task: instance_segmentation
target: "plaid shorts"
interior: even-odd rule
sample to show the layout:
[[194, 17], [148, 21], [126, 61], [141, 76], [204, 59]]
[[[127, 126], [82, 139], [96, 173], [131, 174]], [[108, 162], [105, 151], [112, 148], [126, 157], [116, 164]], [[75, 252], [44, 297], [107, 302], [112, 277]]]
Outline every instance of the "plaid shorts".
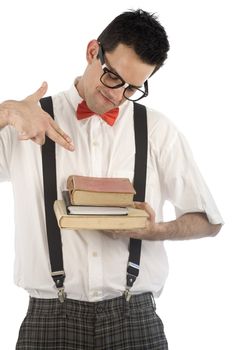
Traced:
[[17, 350], [144, 350], [148, 349], [153, 350], [167, 350], [168, 347], [162, 322], [155, 311], [155, 305], [151, 292], [138, 295], [133, 295], [128, 303], [124, 296], [108, 300], [97, 302], [84, 302], [70, 299], [66, 299], [64, 303], [60, 303], [58, 299], [44, 299], [30, 298], [29, 306], [27, 314], [20, 328], [18, 341], [16, 347]]

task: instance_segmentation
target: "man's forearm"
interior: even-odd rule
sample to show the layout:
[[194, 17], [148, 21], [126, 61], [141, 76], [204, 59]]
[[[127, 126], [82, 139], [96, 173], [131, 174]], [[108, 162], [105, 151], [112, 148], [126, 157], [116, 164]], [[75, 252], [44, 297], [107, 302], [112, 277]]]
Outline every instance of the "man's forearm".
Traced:
[[177, 219], [173, 221], [162, 223], [155, 225], [154, 239], [159, 240], [181, 240], [194, 239], [211, 236], [215, 236], [220, 230], [222, 225], [220, 224], [210, 224], [205, 213], [188, 213], [183, 215]]
[[[205, 213], [188, 213], [183, 215], [177, 219], [169, 222], [155, 223], [153, 215], [150, 216], [147, 227], [145, 229], [131, 230], [112, 230], [104, 231], [110, 234], [118, 235], [124, 237], [128, 237], [145, 240], [161, 241], [168, 240], [184, 240], [201, 238], [206, 237], [213, 237], [220, 231], [222, 224], [210, 224]], [[145, 203], [141, 204], [145, 206]]]

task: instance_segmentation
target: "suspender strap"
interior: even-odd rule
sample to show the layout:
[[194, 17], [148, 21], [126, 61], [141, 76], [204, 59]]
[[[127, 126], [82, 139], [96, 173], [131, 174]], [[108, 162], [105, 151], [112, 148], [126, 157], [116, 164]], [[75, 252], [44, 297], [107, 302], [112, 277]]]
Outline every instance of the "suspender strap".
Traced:
[[136, 191], [136, 195], [134, 197], [134, 201], [144, 202], [145, 200], [146, 179], [147, 167], [147, 154], [148, 144], [147, 125], [147, 121], [146, 106], [136, 103], [134, 103], [134, 119], [135, 141], [135, 147], [136, 149], [134, 173], [134, 187]]
[[[55, 143], [50, 139], [46, 136], [46, 141], [42, 148], [42, 156], [43, 178], [44, 192], [45, 214], [46, 222], [49, 253], [51, 268], [52, 273], [51, 274], [56, 286], [58, 289], [58, 295], [60, 300], [62, 301], [64, 294], [64, 289], [63, 285], [65, 277], [63, 265], [62, 245], [61, 238], [61, 233], [59, 228], [57, 222], [53, 209], [54, 202], [57, 198], [56, 164], [55, 155]], [[41, 105], [43, 109], [47, 112], [54, 118], [53, 106], [51, 97], [47, 97], [40, 100]]]
[[[136, 195], [134, 197], [134, 201], [144, 202], [145, 200], [146, 177], [147, 163], [148, 135], [147, 134], [147, 121], [146, 108], [142, 105], [134, 102], [134, 120], [135, 142], [135, 146], [136, 150], [135, 155], [134, 182], [134, 187], [136, 191]], [[127, 281], [126, 298], [129, 299], [129, 290], [133, 285], [139, 273], [140, 258], [141, 252], [141, 240], [131, 238], [129, 244], [129, 257], [127, 269]]]

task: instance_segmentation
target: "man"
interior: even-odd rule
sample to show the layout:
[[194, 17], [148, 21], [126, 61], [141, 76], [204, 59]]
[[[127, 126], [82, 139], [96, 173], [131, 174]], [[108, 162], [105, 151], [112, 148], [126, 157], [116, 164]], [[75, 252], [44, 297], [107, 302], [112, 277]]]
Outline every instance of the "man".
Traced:
[[[55, 121], [39, 107], [38, 102], [47, 91], [47, 83], [43, 84], [34, 94], [22, 101], [6, 101], [0, 105], [0, 179], [12, 181], [15, 204], [16, 246], [15, 283], [28, 291], [30, 298], [28, 313], [21, 327], [16, 349], [118, 349], [149, 349], [164, 350], [168, 348], [162, 322], [156, 313], [154, 299], [161, 294], [168, 272], [167, 260], [163, 240], [191, 239], [217, 235], [221, 227], [222, 219], [210, 194], [197, 168], [185, 139], [168, 119], [156, 111], [147, 108], [148, 138], [148, 149], [145, 202], [135, 203], [137, 207], [145, 209], [149, 215], [146, 229], [132, 231], [61, 230], [65, 277], [64, 288], [59, 288], [59, 294], [51, 276], [50, 257], [48, 249], [44, 203], [41, 149], [38, 145], [44, 144], [46, 135], [56, 143], [56, 164], [58, 197], [65, 187], [68, 176], [72, 174], [102, 177], [126, 177], [133, 181], [135, 157], [135, 139], [133, 119], [133, 101], [142, 99], [148, 95], [148, 79], [164, 64], [169, 48], [166, 32], [154, 16], [142, 10], [124, 12], [115, 18], [97, 39], [89, 42], [86, 53], [87, 66], [82, 76], [77, 78], [72, 88], [53, 97]], [[135, 266], [140, 272], [131, 288], [126, 283], [126, 272], [129, 255], [129, 238], [142, 239], [140, 266]], [[175, 207], [177, 219], [169, 222], [163, 222], [162, 210], [165, 200], [169, 200]], [[86, 113], [94, 114], [87, 118], [81, 114]]]

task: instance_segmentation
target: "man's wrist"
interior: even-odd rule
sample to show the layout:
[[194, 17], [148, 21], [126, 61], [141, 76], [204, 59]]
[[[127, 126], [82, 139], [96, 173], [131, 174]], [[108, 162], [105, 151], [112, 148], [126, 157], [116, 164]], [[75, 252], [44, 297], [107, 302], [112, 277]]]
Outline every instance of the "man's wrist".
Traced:
[[0, 105], [0, 128], [2, 128], [9, 124], [9, 109], [7, 107], [5, 102], [1, 104]]
[[13, 125], [12, 118], [16, 113], [15, 109], [14, 111], [14, 106], [12, 105], [12, 101], [6, 101], [0, 104], [0, 128], [2, 128], [8, 125]]

